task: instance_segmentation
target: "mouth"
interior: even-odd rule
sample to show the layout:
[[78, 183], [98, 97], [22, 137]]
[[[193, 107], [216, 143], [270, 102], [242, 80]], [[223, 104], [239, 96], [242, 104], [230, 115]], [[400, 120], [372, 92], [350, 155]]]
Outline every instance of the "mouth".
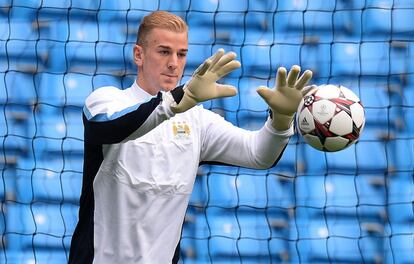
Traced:
[[178, 78], [178, 76], [177, 75], [167, 74], [162, 74], [165, 76], [169, 78]]

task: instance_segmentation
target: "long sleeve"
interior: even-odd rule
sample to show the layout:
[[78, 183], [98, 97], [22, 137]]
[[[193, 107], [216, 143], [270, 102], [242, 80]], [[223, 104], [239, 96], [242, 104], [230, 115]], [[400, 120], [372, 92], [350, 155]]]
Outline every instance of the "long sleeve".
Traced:
[[177, 87], [175, 93], [159, 93], [154, 97], [137, 88], [133, 86], [129, 89], [125, 90], [120, 90], [114, 87], [104, 87], [95, 91], [86, 99], [83, 111], [83, 119], [85, 131], [85, 142], [93, 144], [112, 144], [140, 137], [160, 124], [160, 123], [174, 115], [170, 108], [170, 104], [175, 100], [180, 101], [177, 91], [182, 91], [182, 87]]
[[203, 141], [201, 161], [206, 162], [215, 162], [251, 168], [264, 169], [274, 166], [280, 158], [288, 143], [289, 139], [293, 134], [293, 127], [281, 132], [274, 130], [270, 124], [270, 120], [267, 120], [263, 127], [257, 131], [250, 131], [239, 128], [233, 125], [214, 113], [207, 111], [204, 125], [206, 126]]

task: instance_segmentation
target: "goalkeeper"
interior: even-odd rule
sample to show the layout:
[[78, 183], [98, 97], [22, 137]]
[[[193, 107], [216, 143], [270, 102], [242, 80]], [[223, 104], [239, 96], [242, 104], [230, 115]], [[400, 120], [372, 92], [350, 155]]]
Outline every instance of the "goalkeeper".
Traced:
[[300, 68], [294, 65], [288, 74], [284, 67], [278, 70], [275, 90], [260, 86], [257, 91], [269, 105], [272, 113], [259, 131], [247, 131], [234, 126], [218, 115], [196, 104], [203, 101], [237, 94], [235, 87], [215, 83], [219, 79], [241, 66], [233, 52], [226, 53], [221, 49], [199, 67], [185, 85], [176, 87], [183, 73], [188, 47], [187, 25], [181, 18], [168, 12], [156, 11], [145, 17], [139, 27], [136, 45], [133, 50], [133, 59], [138, 68], [136, 81], [129, 88], [122, 90], [112, 87], [103, 87], [95, 91], [86, 99], [83, 115], [85, 133], [84, 172], [78, 223], [72, 239], [69, 263], [177, 263], [182, 225], [199, 164], [211, 162], [261, 169], [265, 169], [275, 165], [280, 158], [293, 132], [293, 117], [302, 95], [302, 90], [313, 75], [309, 70], [299, 77]]

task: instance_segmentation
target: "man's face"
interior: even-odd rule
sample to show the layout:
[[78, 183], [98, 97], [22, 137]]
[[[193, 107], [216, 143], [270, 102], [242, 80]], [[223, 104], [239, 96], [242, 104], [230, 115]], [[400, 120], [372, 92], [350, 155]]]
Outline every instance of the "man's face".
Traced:
[[150, 31], [150, 32], [146, 39], [147, 40], [146, 45], [142, 46], [136, 45], [134, 48], [134, 60], [138, 68], [138, 76], [137, 80], [140, 87], [149, 93], [154, 95], [159, 91], [169, 91], [175, 88], [183, 74], [186, 61], [186, 57], [188, 49], [188, 41], [187, 32], [178, 33], [164, 29], [157, 28]]

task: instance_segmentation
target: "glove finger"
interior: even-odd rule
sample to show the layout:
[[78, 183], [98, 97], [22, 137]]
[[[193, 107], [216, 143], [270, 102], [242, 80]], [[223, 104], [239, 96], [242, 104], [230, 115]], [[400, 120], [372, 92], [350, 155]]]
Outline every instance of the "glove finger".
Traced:
[[294, 87], [297, 81], [297, 79], [301, 69], [300, 68], [298, 65], [293, 65], [291, 69], [288, 74], [287, 81], [288, 86], [290, 87]]
[[286, 86], [286, 68], [282, 67], [279, 67], [277, 71], [276, 80], [276, 87], [281, 88]]
[[223, 78], [222, 77], [227, 75], [228, 74], [241, 66], [241, 63], [239, 61], [233, 60], [222, 66], [217, 70], [217, 74], [219, 78]]
[[211, 63], [210, 59], [208, 59], [195, 70], [193, 75], [197, 75], [201, 76], [205, 74], [205, 73], [208, 69], [210, 67]]
[[224, 53], [224, 49], [220, 48], [221, 49], [218, 49], [216, 53], [212, 56], [210, 58], [211, 63], [211, 67], [214, 67], [217, 63], [222, 57]]
[[197, 75], [201, 76], [204, 75], [207, 70], [219, 60], [224, 53], [224, 49], [220, 48], [216, 53], [207, 59], [195, 70], [193, 75]]
[[214, 67], [212, 67], [212, 71], [216, 71], [218, 69], [222, 66], [228, 63], [233, 60], [237, 57], [237, 54], [233, 52], [229, 52], [225, 54], [224, 54], [217, 63], [217, 64], [214, 65]]
[[259, 86], [256, 91], [266, 102], [269, 106], [269, 104], [274, 93], [272, 90], [265, 86]]
[[232, 86], [232, 85], [216, 84], [217, 94], [217, 98], [220, 97], [226, 97], [233, 96], [237, 94], [237, 91], [236, 87]]
[[305, 86], [306, 86], [308, 82], [309, 82], [312, 77], [313, 74], [312, 71], [308, 70], [306, 70], [299, 79], [296, 84], [296, 88], [299, 90], [300, 90]]

